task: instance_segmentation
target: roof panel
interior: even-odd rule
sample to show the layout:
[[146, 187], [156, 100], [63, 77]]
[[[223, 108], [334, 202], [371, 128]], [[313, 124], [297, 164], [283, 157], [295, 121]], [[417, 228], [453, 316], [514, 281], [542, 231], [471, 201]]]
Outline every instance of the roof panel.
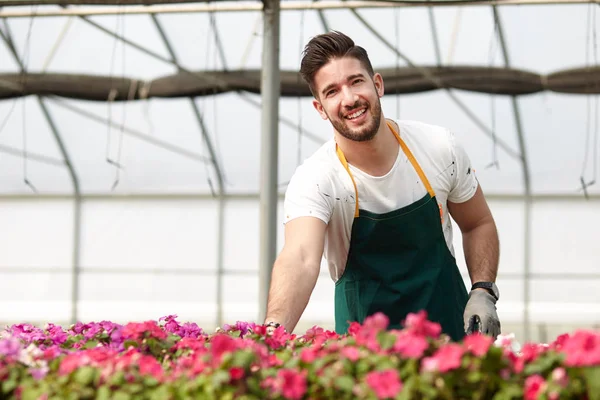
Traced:
[[[0, 147], [2, 151], [0, 158], [0, 188], [1, 193], [26, 194], [31, 194], [34, 190], [23, 181], [26, 177], [39, 193], [56, 193], [69, 194], [73, 192], [73, 186], [66, 165], [60, 165], [63, 159], [55, 139], [42, 113], [35, 97], [29, 97], [0, 102], [0, 123], [7, 121], [0, 133]], [[24, 152], [28, 153], [27, 162], [23, 157]]]
[[[125, 45], [119, 40], [89, 24], [84, 19], [75, 18], [72, 23], [49, 66], [48, 71], [121, 76], [129, 76], [140, 79], [148, 79], [172, 73], [176, 70], [172, 65], [148, 55], [129, 45]], [[103, 16], [90, 19], [111, 31], [119, 34], [147, 48], [161, 56], [169, 58], [148, 16], [129, 16], [125, 17], [109, 16]], [[117, 22], [120, 17], [124, 21], [118, 31]], [[39, 62], [31, 66], [39, 70], [43, 66]], [[46, 43], [46, 49], [53, 45], [55, 38]], [[52, 20], [51, 17], [39, 20]]]
[[[106, 124], [88, 118], [54, 103], [52, 111], [62, 123], [60, 127], [74, 164], [81, 179], [82, 192], [95, 193], [110, 193], [117, 178], [117, 167], [110, 162], [120, 164], [122, 168], [119, 172], [119, 183], [115, 190], [116, 193], [142, 192], [146, 193], [193, 192], [210, 192], [207, 180], [207, 164], [191, 157], [200, 157], [204, 154], [201, 138], [189, 107], [184, 100], [157, 102], [157, 112], [145, 112], [143, 103], [113, 104], [109, 113], [106, 103], [78, 102], [66, 102], [102, 118], [107, 118], [112, 115], [113, 126], [109, 129]], [[138, 121], [131, 125], [139, 129], [133, 134], [120, 131], [121, 123], [129, 129], [129, 121]], [[168, 118], [161, 118], [168, 114]]]
[[[589, 41], [589, 61], [593, 61], [593, 31], [587, 32], [588, 17], [594, 17], [594, 5], [579, 5], [550, 5], [507, 7], [499, 9], [503, 24], [512, 64], [514, 67], [528, 69], [540, 73], [549, 73], [571, 68], [578, 68], [586, 65], [586, 42]], [[596, 16], [596, 28], [600, 27], [600, 21]]]

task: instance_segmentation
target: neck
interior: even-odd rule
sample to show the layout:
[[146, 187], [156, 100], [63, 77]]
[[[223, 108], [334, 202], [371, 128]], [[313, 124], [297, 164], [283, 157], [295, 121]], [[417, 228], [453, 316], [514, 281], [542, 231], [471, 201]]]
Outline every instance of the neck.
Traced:
[[[365, 142], [357, 142], [348, 139], [336, 132], [335, 135], [336, 142], [342, 151], [348, 163], [368, 174], [374, 176], [382, 176], [389, 172], [397, 158], [399, 150], [398, 142], [394, 134], [388, 125], [388, 121], [384, 118], [382, 118], [378, 131], [373, 139]], [[390, 123], [399, 134], [397, 125], [393, 122]]]

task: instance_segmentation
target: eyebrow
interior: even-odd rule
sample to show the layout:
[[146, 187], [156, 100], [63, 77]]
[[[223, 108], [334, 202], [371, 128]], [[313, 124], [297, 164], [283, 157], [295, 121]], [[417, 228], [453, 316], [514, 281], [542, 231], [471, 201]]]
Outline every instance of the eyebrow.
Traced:
[[[358, 78], [364, 78], [364, 74], [360, 73], [356, 74], [349, 75], [346, 79], [346, 81], [350, 81], [355, 79]], [[336, 85], [337, 84], [333, 83], [328, 85], [320, 92], [323, 94], [327, 94], [325, 93], [336, 86]]]

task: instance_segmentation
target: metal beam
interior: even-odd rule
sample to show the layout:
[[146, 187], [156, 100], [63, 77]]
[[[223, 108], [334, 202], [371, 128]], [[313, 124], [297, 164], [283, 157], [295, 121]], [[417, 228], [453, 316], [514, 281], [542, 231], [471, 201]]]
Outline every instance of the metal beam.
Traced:
[[[446, 92], [453, 102], [466, 114], [469, 119], [481, 129], [481, 131], [489, 137], [493, 138], [494, 136], [490, 129], [461, 101], [460, 101], [450, 89], [444, 88], [439, 79], [438, 79], [425, 69], [421, 68], [415, 64], [405, 55], [385, 38], [370, 24], [355, 10], [350, 10], [360, 22], [369, 30], [384, 44], [391, 50], [404, 60], [411, 67], [419, 69], [424, 77], [428, 79]], [[521, 156], [516, 152], [506, 143], [496, 138], [496, 142], [506, 153], [512, 157], [520, 160]]]
[[[13, 18], [42, 17], [88, 16], [158, 14], [182, 14], [216, 12], [244, 12], [253, 11], [260, 12], [264, 11], [262, 3], [258, 2], [244, 2], [224, 1], [219, 3], [180, 5], [132, 6], [96, 7], [78, 7], [66, 9], [8, 10], [0, 10], [0, 17]], [[319, 10], [376, 9], [402, 7], [446, 7], [469, 6], [490, 6], [561, 5], [598, 3], [600, 0], [491, 0], [487, 1], [475, 0], [447, 1], [440, 2], [422, 1], [372, 1], [365, 0], [344, 2], [336, 1], [324, 1], [320, 2], [306, 1], [285, 1], [280, 4], [280, 11]]]
[[23, 150], [0, 144], [0, 152], [6, 154], [21, 158], [27, 157], [28, 160], [34, 161], [58, 167], [65, 167], [66, 165], [65, 161], [61, 160], [51, 157], [35, 153], [25, 152]]
[[279, 111], [280, 67], [279, 61], [280, 17], [280, 0], [264, 0], [265, 9], [263, 15], [263, 47], [261, 91], [263, 100], [262, 105], [261, 165], [260, 172], [260, 232], [259, 255], [259, 321], [263, 321], [265, 317], [272, 270], [276, 255], [277, 235], [278, 184], [278, 119]]
[[[155, 52], [112, 31], [85, 17], [81, 17], [82, 20], [94, 27], [114, 38], [128, 45], [153, 58], [174, 66], [179, 70], [201, 80], [206, 79], [170, 59], [166, 58]], [[262, 107], [261, 103], [251, 98], [248, 93], [242, 92], [238, 92], [241, 99], [258, 108]], [[325, 141], [317, 135], [302, 128], [303, 135], [319, 144], [323, 144]], [[299, 129], [298, 125], [292, 121], [284, 117], [279, 116], [279, 122], [280, 122], [296, 130]], [[216, 80], [217, 84], [225, 84]]]
[[[521, 154], [523, 171], [523, 180], [525, 192], [524, 217], [524, 250], [523, 254], [524, 260], [524, 287], [523, 292], [524, 300], [523, 317], [524, 341], [530, 340], [530, 331], [529, 327], [530, 321], [529, 311], [530, 295], [530, 277], [531, 261], [530, 257], [531, 233], [531, 215], [532, 203], [531, 198], [532, 194], [531, 185], [530, 172], [527, 149], [525, 141], [519, 107], [516, 96], [511, 96], [511, 101], [515, 124], [518, 136], [519, 149]], [[497, 26], [500, 43], [504, 61], [506, 67], [510, 67], [510, 61], [506, 41], [500, 16], [496, 7], [492, 6], [494, 21]]]
[[[113, 201], [115, 202], [126, 201], [214, 201], [215, 199], [213, 195], [209, 193], [149, 193], [139, 194], [98, 193], [94, 194], [81, 194], [82, 201]], [[555, 193], [548, 193], [544, 194], [532, 194], [531, 198], [534, 203], [555, 202], [565, 202], [584, 203], [586, 204], [600, 202], [600, 193], [590, 194], [587, 199], [579, 194]], [[73, 195], [59, 194], [45, 194], [0, 194], [0, 202], [47, 201], [67, 201], [73, 199]], [[525, 201], [525, 194], [511, 194], [489, 193], [485, 195], [488, 201], [501, 202], [521, 202]], [[255, 202], [260, 200], [260, 193], [230, 193], [223, 196], [226, 201], [251, 201]], [[284, 200], [284, 193], [278, 193], [278, 200]]]
[[124, 130], [123, 133], [165, 150], [200, 163], [207, 163], [211, 161], [205, 156], [190, 151], [184, 148], [162, 141], [144, 133], [128, 127], [124, 127], [117, 123], [106, 118], [97, 115], [91, 112], [78, 107], [58, 97], [54, 96], [49, 98], [54, 104], [69, 110], [87, 118], [91, 120]]
[[[45, 102], [38, 94], [36, 98], [53, 136], [58, 146], [70, 176], [74, 192], [73, 236], [72, 271], [71, 312], [71, 319], [72, 323], [76, 323], [78, 316], [79, 280], [80, 258], [81, 226], [81, 195], [79, 181], [78, 177], [67, 150], [56, 125]], [[19, 56], [17, 52], [15, 43], [12, 40], [8, 23], [5, 23], [6, 35], [0, 29], [0, 36], [6, 44], [19, 67], [21, 73], [26, 73], [26, 68]]]

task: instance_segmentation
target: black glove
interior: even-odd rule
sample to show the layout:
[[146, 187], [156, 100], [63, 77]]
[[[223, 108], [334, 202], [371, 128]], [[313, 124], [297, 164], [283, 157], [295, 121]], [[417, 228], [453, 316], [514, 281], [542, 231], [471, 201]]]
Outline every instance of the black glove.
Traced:
[[496, 309], [496, 300], [491, 294], [484, 290], [476, 289], [470, 292], [468, 301], [465, 308], [464, 315], [464, 327], [467, 334], [478, 332], [492, 336], [495, 340], [501, 332], [501, 326]]

